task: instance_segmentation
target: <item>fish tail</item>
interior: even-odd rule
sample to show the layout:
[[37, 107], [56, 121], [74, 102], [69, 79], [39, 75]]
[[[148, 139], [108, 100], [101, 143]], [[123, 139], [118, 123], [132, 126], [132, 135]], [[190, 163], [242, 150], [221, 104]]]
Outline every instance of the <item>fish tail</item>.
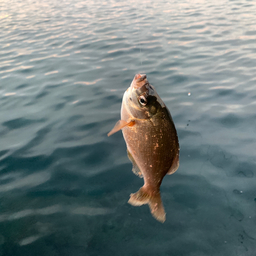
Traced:
[[166, 215], [162, 202], [160, 192], [159, 190], [157, 193], [147, 193], [149, 192], [143, 186], [140, 190], [135, 193], [131, 194], [128, 203], [134, 206], [140, 206], [144, 204], [148, 204], [150, 208], [151, 212], [151, 213], [155, 219], [163, 223], [166, 219]]

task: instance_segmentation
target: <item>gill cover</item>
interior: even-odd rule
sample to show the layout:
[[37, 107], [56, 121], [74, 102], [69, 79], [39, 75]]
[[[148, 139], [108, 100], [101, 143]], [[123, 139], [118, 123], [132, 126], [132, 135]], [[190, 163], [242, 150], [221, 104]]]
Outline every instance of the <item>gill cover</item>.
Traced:
[[138, 74], [134, 78], [131, 84], [131, 85], [125, 93], [124, 96], [123, 100], [124, 104], [123, 107], [127, 109], [128, 112], [129, 110], [130, 115], [134, 117], [135, 118], [142, 119], [146, 119], [150, 118], [158, 112], [161, 108], [165, 107], [165, 105], [161, 99], [156, 92], [153, 86], [149, 84], [146, 75], [142, 75]]

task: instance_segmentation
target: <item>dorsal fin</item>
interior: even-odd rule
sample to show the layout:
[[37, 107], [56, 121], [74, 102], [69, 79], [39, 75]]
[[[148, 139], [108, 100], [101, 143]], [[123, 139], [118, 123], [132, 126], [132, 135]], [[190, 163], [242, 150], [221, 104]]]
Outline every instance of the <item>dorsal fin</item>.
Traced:
[[141, 178], [143, 178], [142, 172], [140, 170], [132, 156], [130, 152], [127, 150], [127, 154], [130, 161], [132, 162], [133, 166], [132, 170], [134, 174], [140, 177]]

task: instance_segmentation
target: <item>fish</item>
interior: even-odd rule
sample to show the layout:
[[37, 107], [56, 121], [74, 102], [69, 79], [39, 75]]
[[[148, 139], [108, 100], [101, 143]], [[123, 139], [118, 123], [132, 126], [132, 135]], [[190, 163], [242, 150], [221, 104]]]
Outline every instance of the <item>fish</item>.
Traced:
[[123, 96], [121, 110], [121, 118], [107, 135], [110, 136], [118, 131], [122, 130], [123, 136], [126, 143], [128, 157], [132, 163], [132, 171], [138, 176], [144, 179], [144, 185], [135, 193], [130, 194], [130, 198], [128, 203], [134, 206], [140, 206], [148, 203], [152, 215], [155, 219], [163, 223], [166, 219], [166, 213], [161, 199], [160, 188], [163, 179], [166, 174], [172, 174], [177, 171], [179, 164], [179, 153], [180, 149], [177, 132], [172, 118], [170, 112], [152, 85], [148, 82], [146, 74], [136, 74], [130, 86], [125, 92]]

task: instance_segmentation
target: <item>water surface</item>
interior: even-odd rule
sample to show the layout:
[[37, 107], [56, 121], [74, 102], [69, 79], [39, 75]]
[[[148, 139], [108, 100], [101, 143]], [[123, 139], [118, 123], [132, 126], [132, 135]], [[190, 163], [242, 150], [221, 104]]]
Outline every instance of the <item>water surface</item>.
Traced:
[[[256, 98], [256, 1], [149, 1], [64, 1], [3, 0], [0, 5], [0, 135], [0, 256], [43, 255], [163, 255], [178, 256], [223, 255], [256, 256], [256, 202], [255, 181], [256, 158], [255, 154]], [[147, 74], [148, 78], [171, 111], [180, 140], [180, 168], [174, 175], [165, 177], [161, 188], [163, 201], [167, 214], [167, 221], [162, 224], [153, 219], [147, 206], [134, 207], [127, 204], [130, 193], [136, 192], [144, 182], [131, 172], [132, 167], [126, 155], [126, 147], [120, 132], [109, 138], [106, 136], [120, 116], [121, 98], [135, 74], [140, 72]]]

